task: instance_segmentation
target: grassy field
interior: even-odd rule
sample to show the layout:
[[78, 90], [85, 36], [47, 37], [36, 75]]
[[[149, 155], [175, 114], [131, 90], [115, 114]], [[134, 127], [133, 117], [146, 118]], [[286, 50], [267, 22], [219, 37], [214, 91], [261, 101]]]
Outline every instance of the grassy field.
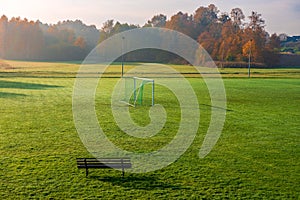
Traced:
[[[163, 169], [143, 174], [125, 174], [125, 178], [121, 179], [121, 172], [112, 170], [90, 170], [90, 176], [86, 179], [84, 170], [78, 170], [76, 166], [76, 157], [91, 157], [84, 147], [75, 129], [72, 110], [72, 94], [78, 63], [54, 63], [7, 61], [12, 68], [0, 68], [0, 109], [1, 113], [0, 124], [0, 196], [4, 199], [93, 199], [97, 198], [112, 199], [225, 199], [300, 199], [300, 126], [300, 69], [275, 69], [269, 70], [253, 69], [253, 76], [258, 78], [247, 79], [247, 69], [221, 69], [226, 89], [228, 108], [226, 122], [221, 137], [211, 153], [203, 159], [198, 158], [198, 154], [210, 121], [210, 100], [206, 86], [201, 78], [188, 78], [197, 93], [201, 115], [200, 127], [195, 140], [186, 153], [174, 163]], [[177, 105], [173, 103], [175, 97], [170, 93], [165, 93], [158, 87], [156, 101], [164, 105], [168, 113], [168, 122], [169, 132], [149, 140], [136, 140], [125, 138], [111, 116], [110, 93], [118, 78], [105, 78], [101, 80], [102, 87], [96, 97], [96, 107], [98, 116], [105, 118], [100, 123], [110, 139], [118, 146], [136, 151], [142, 149], [149, 151], [161, 147], [171, 140], [177, 127], [173, 123], [178, 121]], [[133, 119], [139, 120], [145, 114], [143, 108], [131, 109]], [[110, 70], [112, 76], [117, 76], [120, 65], [114, 65]], [[173, 66], [180, 70], [187, 70], [182, 66]], [[147, 117], [137, 123], [147, 123]]]

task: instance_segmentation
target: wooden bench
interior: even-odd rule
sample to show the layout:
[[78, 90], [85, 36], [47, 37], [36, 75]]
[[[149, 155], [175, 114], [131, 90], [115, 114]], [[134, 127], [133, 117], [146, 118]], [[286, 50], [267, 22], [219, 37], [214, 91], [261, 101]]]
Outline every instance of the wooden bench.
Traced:
[[125, 172], [124, 170], [132, 167], [131, 163], [130, 158], [88, 158], [77, 158], [77, 166], [80, 170], [82, 168], [86, 169], [86, 176], [88, 176], [88, 169], [91, 168], [99, 168], [106, 169], [104, 168], [112, 169], [110, 168], [118, 169], [122, 169], [122, 173], [123, 177]]

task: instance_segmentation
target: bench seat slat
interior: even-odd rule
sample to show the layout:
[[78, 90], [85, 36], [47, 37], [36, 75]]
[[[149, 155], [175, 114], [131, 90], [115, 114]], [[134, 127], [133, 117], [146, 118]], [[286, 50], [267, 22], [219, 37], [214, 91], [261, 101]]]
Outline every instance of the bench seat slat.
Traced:
[[85, 161], [83, 160], [91, 161], [95, 160], [110, 161], [119, 161], [123, 159], [124, 160], [128, 160], [129, 162], [130, 158], [77, 158], [77, 160], [80, 160]]
[[77, 164], [102, 164], [100, 163], [109, 165], [112, 164], [123, 164], [121, 163], [126, 164], [130, 164], [130, 162], [77, 162]]
[[130, 168], [131, 166], [131, 164], [130, 163], [118, 164], [108, 164], [98, 163], [94, 163], [92, 164], [86, 164], [88, 165], [82, 164], [80, 164], [76, 165], [80, 168], [82, 168], [89, 167], [87, 168], [96, 167], [103, 168], [107, 167], [110, 168], [108, 167], [113, 168]]

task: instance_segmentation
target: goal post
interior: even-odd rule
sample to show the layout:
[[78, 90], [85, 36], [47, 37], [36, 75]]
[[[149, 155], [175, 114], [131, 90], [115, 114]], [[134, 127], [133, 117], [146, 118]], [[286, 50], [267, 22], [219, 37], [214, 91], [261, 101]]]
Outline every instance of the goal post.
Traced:
[[127, 103], [127, 104], [135, 107], [136, 105], [153, 106], [154, 104], [154, 80], [152, 79], [137, 77], [122, 77], [125, 78], [125, 90], [123, 102]]

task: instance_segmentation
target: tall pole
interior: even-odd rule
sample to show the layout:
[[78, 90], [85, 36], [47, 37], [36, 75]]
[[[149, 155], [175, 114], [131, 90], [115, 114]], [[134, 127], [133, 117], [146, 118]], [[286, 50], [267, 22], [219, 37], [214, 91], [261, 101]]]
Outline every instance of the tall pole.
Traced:
[[249, 52], [248, 65], [248, 78], [250, 78], [250, 74], [251, 64], [251, 53], [252, 43], [252, 39], [250, 39], [250, 45]]
[[121, 46], [122, 50], [121, 48], [122, 54], [122, 62], [121, 60], [122, 64], [122, 68], [121, 77], [123, 77], [124, 73], [124, 54], [123, 56], [124, 52], [123, 54], [124, 48], [124, 40], [125, 38], [126, 37], [122, 36], [122, 48]]

